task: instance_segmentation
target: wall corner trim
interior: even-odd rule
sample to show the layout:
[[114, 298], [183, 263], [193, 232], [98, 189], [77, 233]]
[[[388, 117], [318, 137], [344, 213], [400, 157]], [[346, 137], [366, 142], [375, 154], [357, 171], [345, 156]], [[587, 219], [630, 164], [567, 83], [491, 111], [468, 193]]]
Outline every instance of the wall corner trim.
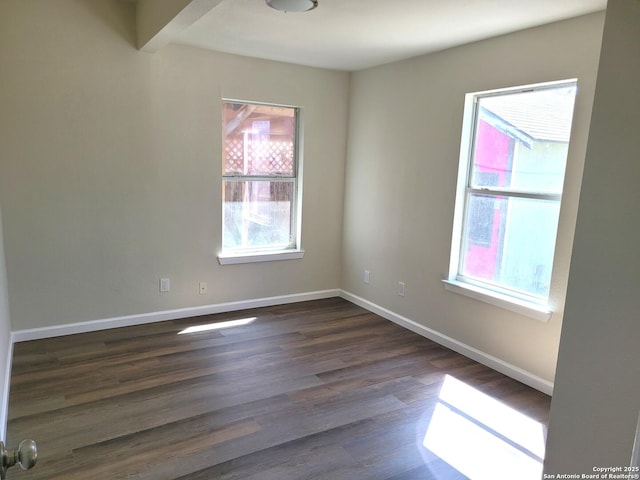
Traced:
[[9, 347], [7, 352], [6, 367], [6, 372], [5, 372], [3, 389], [1, 391], [5, 393], [0, 400], [0, 440], [6, 443], [6, 431], [8, 420], [9, 397], [10, 379], [12, 367], [13, 349], [13, 334], [10, 335]]
[[448, 336], [447, 336], [363, 298], [341, 289], [340, 296], [345, 299], [403, 327], [476, 361], [527, 385], [548, 395], [552, 395], [553, 389], [553, 383], [523, 369]]

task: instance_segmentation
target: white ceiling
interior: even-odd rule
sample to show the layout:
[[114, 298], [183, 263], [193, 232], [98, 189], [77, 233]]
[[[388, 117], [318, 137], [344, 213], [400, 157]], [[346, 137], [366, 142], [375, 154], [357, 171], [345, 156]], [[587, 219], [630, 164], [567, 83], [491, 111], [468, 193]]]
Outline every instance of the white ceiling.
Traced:
[[606, 9], [606, 0], [320, 0], [317, 9], [304, 13], [282, 13], [269, 8], [263, 0], [222, 0], [212, 2], [207, 13], [173, 36], [171, 42], [241, 55], [325, 68], [352, 71], [358, 70], [552, 22]]

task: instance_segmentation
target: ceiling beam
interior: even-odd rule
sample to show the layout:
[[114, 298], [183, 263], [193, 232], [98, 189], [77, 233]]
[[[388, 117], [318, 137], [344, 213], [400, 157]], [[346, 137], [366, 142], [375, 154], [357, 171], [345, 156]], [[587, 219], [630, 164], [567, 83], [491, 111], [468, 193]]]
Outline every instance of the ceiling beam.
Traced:
[[137, 45], [138, 49], [147, 52], [153, 53], [169, 43], [180, 33], [201, 18], [219, 4], [223, 0], [138, 0], [136, 4], [136, 15]]

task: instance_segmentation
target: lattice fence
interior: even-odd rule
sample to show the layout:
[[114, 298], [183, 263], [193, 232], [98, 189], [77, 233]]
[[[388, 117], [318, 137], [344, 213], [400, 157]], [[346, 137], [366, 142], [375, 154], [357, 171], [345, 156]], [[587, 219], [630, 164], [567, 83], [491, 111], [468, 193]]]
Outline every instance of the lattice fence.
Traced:
[[[246, 146], [241, 137], [229, 138], [225, 138], [224, 153], [225, 163], [224, 168], [225, 174], [237, 174], [252, 173], [270, 175], [291, 175], [294, 171], [294, 149], [292, 141], [277, 141], [271, 140], [247, 141]], [[245, 172], [245, 159], [247, 163], [247, 169]]]

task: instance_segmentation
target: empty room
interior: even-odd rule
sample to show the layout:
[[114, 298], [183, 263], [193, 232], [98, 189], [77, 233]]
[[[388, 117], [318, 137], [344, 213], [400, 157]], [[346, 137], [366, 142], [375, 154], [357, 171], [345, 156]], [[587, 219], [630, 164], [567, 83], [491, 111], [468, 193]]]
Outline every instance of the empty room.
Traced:
[[0, 5], [0, 474], [3, 479], [438, 479], [640, 478], [640, 275], [640, 208], [638, 136], [640, 121], [640, 2], [636, 0], [481, 0], [475, 1], [289, 0], [1, 0]]

